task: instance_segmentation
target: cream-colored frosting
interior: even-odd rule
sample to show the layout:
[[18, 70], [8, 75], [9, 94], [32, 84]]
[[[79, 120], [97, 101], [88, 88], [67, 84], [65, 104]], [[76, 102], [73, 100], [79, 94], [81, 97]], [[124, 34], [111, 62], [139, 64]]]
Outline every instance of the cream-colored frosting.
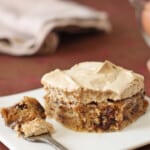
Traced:
[[51, 87], [62, 89], [62, 90], [70, 92], [76, 91], [82, 89], [84, 89], [84, 91], [88, 90], [97, 91], [101, 92], [106, 97], [102, 99], [108, 99], [119, 100], [125, 98], [130, 97], [134, 95], [143, 89], [144, 89], [144, 78], [142, 75], [135, 73], [134, 72], [115, 65], [108, 61], [104, 61], [106, 62], [83, 62], [75, 65], [71, 68], [67, 70], [63, 70], [57, 69], [48, 73], [43, 76], [41, 81], [44, 86], [48, 88]]

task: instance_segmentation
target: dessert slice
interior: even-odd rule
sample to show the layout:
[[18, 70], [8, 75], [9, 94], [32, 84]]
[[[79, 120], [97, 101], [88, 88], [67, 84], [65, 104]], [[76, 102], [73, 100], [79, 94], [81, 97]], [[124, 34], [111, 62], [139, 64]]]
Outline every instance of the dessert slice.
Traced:
[[45, 133], [49, 133], [54, 130], [51, 124], [45, 121], [46, 115], [45, 116], [45, 111], [44, 109], [38, 101], [34, 98], [25, 96], [22, 101], [19, 102], [13, 106], [1, 109], [1, 114], [4, 119], [6, 125], [9, 126], [20, 134], [22, 134], [27, 137], [28, 136], [38, 135], [41, 134]]
[[67, 70], [63, 70], [57, 69], [46, 74], [42, 77], [41, 82], [44, 86], [47, 93], [45, 96], [45, 104], [46, 114], [50, 117], [54, 118], [65, 126], [71, 129], [79, 131], [97, 132], [110, 131], [114, 131], [122, 129], [145, 113], [148, 105], [148, 103], [144, 98], [144, 77], [141, 75], [134, 72], [115, 65], [108, 61], [103, 62], [83, 62], [78, 64]]

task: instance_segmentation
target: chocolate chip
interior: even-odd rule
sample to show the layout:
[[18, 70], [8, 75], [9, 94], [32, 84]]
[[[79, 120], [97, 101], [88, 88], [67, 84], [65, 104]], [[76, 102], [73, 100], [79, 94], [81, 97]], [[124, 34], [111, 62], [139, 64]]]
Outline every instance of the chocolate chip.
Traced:
[[17, 104], [15, 105], [16, 109], [21, 109], [19, 110], [27, 109], [27, 105], [25, 104]]
[[100, 114], [99, 119], [99, 125], [98, 126], [104, 130], [108, 130], [110, 127], [112, 125], [116, 123], [115, 116], [115, 111], [111, 106], [107, 106], [109, 107], [106, 107], [104, 111]]
[[92, 101], [92, 102], [89, 103], [89, 105], [98, 105], [97, 102]]

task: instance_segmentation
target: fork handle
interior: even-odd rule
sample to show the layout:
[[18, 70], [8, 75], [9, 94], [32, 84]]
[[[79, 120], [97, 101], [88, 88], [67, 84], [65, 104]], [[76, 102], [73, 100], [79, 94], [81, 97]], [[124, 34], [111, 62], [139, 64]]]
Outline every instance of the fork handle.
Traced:
[[52, 136], [47, 136], [44, 140], [43, 138], [43, 142], [44, 142], [51, 145], [55, 150], [68, 150], [68, 149], [54, 139], [53, 138]]

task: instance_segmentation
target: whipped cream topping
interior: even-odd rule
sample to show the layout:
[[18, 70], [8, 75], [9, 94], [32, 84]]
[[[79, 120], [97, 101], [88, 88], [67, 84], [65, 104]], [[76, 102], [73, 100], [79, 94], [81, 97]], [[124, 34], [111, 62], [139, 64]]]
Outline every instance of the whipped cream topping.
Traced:
[[71, 92], [82, 89], [87, 90], [98, 91], [104, 94], [106, 99], [110, 98], [108, 99], [118, 100], [133, 96], [134, 95], [143, 89], [144, 89], [144, 78], [142, 75], [135, 73], [134, 72], [115, 65], [108, 61], [104, 61], [106, 62], [82, 62], [78, 64], [74, 65], [74, 66], [67, 70], [63, 70], [57, 69], [46, 74], [42, 77], [41, 82], [46, 88], [52, 87], [61, 89], [65, 91]]

